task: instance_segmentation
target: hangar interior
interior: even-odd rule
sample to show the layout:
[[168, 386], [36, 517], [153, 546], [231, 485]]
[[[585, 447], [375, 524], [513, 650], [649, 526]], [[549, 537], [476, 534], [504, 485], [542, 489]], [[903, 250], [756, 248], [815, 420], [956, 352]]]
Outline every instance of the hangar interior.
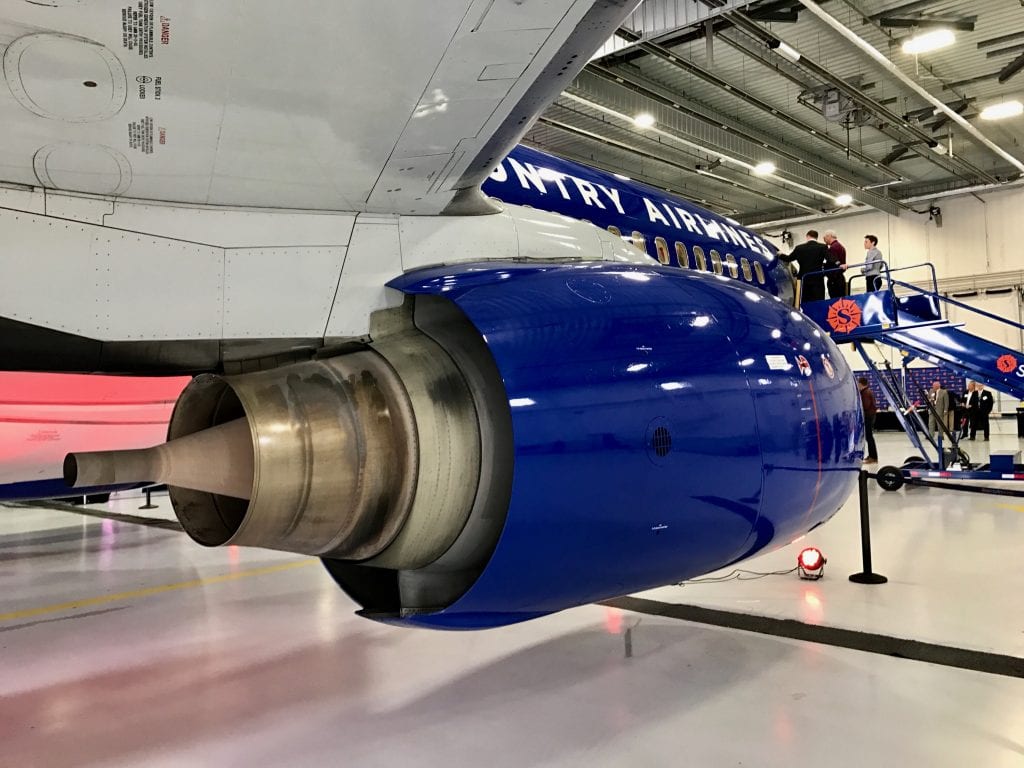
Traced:
[[[866, 488], [874, 568], [890, 579], [885, 585], [854, 584], [846, 577], [864, 569], [859, 494], [854, 493], [831, 522], [776, 551], [689, 581], [484, 632], [438, 632], [367, 621], [313, 558], [244, 547], [203, 549], [184, 536], [164, 493], [125, 492], [99, 503], [27, 502], [0, 506], [0, 766], [312, 765], [345, 760], [360, 765], [620, 766], [625, 765], [792, 766], [796, 761], [827, 765], [1018, 766], [1024, 762], [1024, 570], [1017, 555], [1024, 537], [1024, 499], [911, 486], [889, 493], [872, 481]], [[1024, 268], [1017, 217], [1024, 203], [1024, 116], [1019, 108], [993, 120], [985, 109], [1024, 98], [1024, 11], [1019, 0], [829, 0], [644, 0], [524, 136], [524, 144], [676, 194], [753, 229], [785, 252], [810, 229], [835, 231], [856, 264], [864, 235], [875, 234], [890, 268], [933, 263], [941, 292], [1014, 324], [953, 310], [948, 320], [1010, 349], [1024, 350]], [[997, 392], [991, 439], [969, 446], [975, 461], [1022, 450], [1017, 400]], [[914, 448], [901, 432], [877, 432], [880, 464], [899, 466]], [[821, 580], [798, 579], [796, 559], [805, 546], [820, 547], [827, 559]], [[905, 41], [939, 29], [953, 33], [953, 41], [934, 51], [903, 53]], [[25, 423], [24, 404], [0, 402], [0, 429]], [[866, 370], [862, 358], [841, 346], [854, 371]], [[872, 353], [899, 368], [898, 351]], [[173, 395], [163, 408], [150, 423], [166, 421]], [[1020, 483], [987, 484], [1013, 494]]]
[[[1020, 100], [1019, 72], [1024, 68], [1024, 19], [1016, 2], [882, 2], [840, 1], [814, 6], [790, 2], [643, 3], [526, 136], [526, 141], [546, 151], [606, 168], [701, 203], [762, 232], [784, 253], [803, 240], [807, 230], [834, 230], [847, 249], [849, 264], [862, 262], [864, 235], [874, 234], [891, 269], [934, 264], [940, 291], [966, 304], [1019, 324], [1023, 319], [1024, 271], [1015, 214], [1024, 202], [1019, 156], [1024, 133], [1020, 119], [982, 116], [987, 107]], [[1022, 329], [970, 314], [971, 331], [1015, 349], [1024, 348]], [[944, 46], [918, 54], [901, 50], [909, 39], [938, 31], [952, 34]], [[1013, 416], [1018, 400], [997, 392], [995, 412]], [[899, 353], [882, 347], [873, 356], [900, 368]], [[843, 345], [849, 364], [859, 372], [867, 369], [862, 357]], [[929, 274], [924, 269], [903, 274], [906, 280], [927, 285]], [[952, 306], [949, 320], [967, 323], [969, 313]], [[641, 128], [634, 117], [647, 113], [655, 124]], [[865, 45], [885, 55], [883, 64], [864, 51]], [[930, 367], [928, 361], [912, 360], [910, 367]]]

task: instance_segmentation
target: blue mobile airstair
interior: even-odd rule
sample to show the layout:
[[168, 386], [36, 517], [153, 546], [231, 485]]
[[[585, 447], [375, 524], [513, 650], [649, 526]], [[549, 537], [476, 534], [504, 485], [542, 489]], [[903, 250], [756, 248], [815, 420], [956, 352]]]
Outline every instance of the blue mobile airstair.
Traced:
[[[858, 273], [850, 281], [851, 296], [801, 303], [801, 309], [831, 335], [836, 343], [852, 343], [883, 390], [895, 416], [921, 455], [909, 457], [901, 467], [881, 467], [876, 476], [881, 487], [894, 491], [906, 482], [927, 478], [947, 478], [957, 480], [1024, 480], [1024, 469], [1018, 453], [993, 453], [988, 464], [972, 464], [968, 455], [958, 447], [957, 435], [941, 423], [937, 435], [930, 435], [918, 408], [931, 409], [925, 392], [908, 393], [899, 374], [886, 363], [876, 364], [867, 353], [867, 345], [886, 344], [902, 352], [905, 365], [918, 358], [984, 384], [1019, 400], [1024, 400], [1024, 352], [966, 332], [963, 323], [950, 323], [947, 313], [950, 306], [1024, 331], [1024, 326], [939, 294], [934, 266], [927, 263], [892, 269], [882, 263], [882, 289], [853, 293], [866, 287], [866, 279]], [[929, 271], [930, 284], [927, 288], [894, 278], [894, 274], [923, 268]]]

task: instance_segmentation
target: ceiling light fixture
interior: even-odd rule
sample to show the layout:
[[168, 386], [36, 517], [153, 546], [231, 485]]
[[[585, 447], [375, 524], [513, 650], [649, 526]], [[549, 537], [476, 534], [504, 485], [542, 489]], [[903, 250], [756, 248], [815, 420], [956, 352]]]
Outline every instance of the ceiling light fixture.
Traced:
[[650, 113], [646, 112], [641, 112], [633, 117], [633, 121], [636, 126], [640, 128], [649, 128], [654, 126], [656, 121], [654, 116]]
[[774, 173], [776, 171], [776, 167], [774, 163], [770, 161], [763, 161], [758, 163], [752, 168], [752, 172], [756, 175], [761, 176], [767, 176]]
[[850, 194], [844, 193], [843, 194], [837, 195], [834, 199], [836, 205], [843, 207], [851, 205], [853, 202], [853, 198]]
[[999, 120], [1018, 116], [1024, 113], [1024, 104], [1017, 100], [1010, 100], [1003, 102], [990, 105], [984, 108], [980, 114], [981, 119], [986, 120]]
[[940, 28], [924, 33], [918, 34], [903, 42], [902, 47], [903, 54], [916, 55], [940, 49], [952, 45], [955, 41], [955, 36], [952, 30]]

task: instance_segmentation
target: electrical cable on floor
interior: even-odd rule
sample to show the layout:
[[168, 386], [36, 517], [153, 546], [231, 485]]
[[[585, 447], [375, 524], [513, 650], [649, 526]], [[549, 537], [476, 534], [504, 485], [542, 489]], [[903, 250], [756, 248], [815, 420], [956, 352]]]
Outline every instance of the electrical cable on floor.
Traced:
[[711, 583], [717, 583], [735, 580], [739, 581], [754, 580], [769, 576], [784, 575], [788, 575], [797, 571], [799, 566], [785, 570], [769, 572], [759, 572], [742, 569], [736, 569], [724, 576], [699, 578], [678, 582], [675, 586], [684, 586], [692, 584]]

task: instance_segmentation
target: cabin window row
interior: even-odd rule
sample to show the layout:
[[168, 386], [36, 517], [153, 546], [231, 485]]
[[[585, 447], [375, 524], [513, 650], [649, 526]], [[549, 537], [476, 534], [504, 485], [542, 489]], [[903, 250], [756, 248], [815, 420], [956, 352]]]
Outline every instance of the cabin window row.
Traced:
[[[727, 271], [732, 278], [739, 278], [741, 274], [744, 281], [765, 285], [766, 279], [763, 267], [758, 261], [752, 262], [745, 257], [741, 258], [738, 262], [733, 254], [727, 253], [724, 258], [717, 250], [711, 248], [707, 255], [701, 246], [692, 246], [693, 268], [702, 271], [709, 271], [721, 276]], [[672, 266], [672, 257], [666, 238], [659, 236], [654, 239], [656, 256], [661, 265]], [[676, 265], [682, 268], [691, 268], [690, 254], [685, 243], [675, 241], [674, 246]], [[634, 231], [626, 239], [639, 249], [647, 251], [645, 235], [638, 231]], [[620, 229], [612, 225], [608, 227], [608, 231], [617, 237], [623, 237]]]

